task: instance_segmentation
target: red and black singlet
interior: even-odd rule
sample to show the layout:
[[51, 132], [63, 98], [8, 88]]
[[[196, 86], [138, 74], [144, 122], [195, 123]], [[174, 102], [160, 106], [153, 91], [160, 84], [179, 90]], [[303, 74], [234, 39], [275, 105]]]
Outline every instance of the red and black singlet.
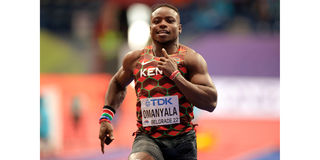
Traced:
[[[136, 111], [137, 120], [138, 132], [142, 132], [151, 136], [155, 138], [176, 136], [190, 131], [194, 129], [194, 126], [191, 121], [194, 117], [193, 112], [193, 106], [186, 98], [171, 79], [163, 74], [161, 70], [157, 68], [157, 61], [159, 61], [160, 57], [155, 57], [151, 46], [147, 46], [143, 51], [134, 70], [135, 89], [137, 97]], [[179, 107], [180, 123], [176, 124], [143, 127], [142, 124], [141, 99], [148, 98], [157, 97], [172, 96], [177, 94], [179, 101]], [[182, 76], [188, 79], [188, 72], [183, 62], [188, 48], [186, 46], [180, 45], [179, 50], [174, 54], [168, 56], [172, 57], [178, 65], [178, 68]]]

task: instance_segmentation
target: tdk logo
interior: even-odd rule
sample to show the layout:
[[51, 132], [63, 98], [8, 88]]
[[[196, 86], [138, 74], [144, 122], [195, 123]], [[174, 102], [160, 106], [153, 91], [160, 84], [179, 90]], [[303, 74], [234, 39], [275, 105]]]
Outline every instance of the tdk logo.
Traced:
[[156, 106], [160, 106], [165, 105], [172, 104], [171, 99], [172, 101], [172, 98], [168, 98], [164, 97], [165, 98], [153, 99], [147, 100], [145, 103], [148, 108], [150, 105]]
[[150, 101], [148, 99], [145, 103], [148, 108], [150, 105]]

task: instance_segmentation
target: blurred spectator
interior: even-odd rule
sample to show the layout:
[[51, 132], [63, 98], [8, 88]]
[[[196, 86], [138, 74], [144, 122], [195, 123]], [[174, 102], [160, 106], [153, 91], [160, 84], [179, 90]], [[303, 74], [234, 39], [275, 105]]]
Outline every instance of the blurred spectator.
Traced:
[[215, 1], [208, 1], [210, 2], [200, 1], [197, 5], [197, 9], [194, 13], [192, 19], [194, 19], [194, 22], [198, 29], [203, 30], [201, 31], [215, 30], [219, 30], [223, 28], [226, 23], [231, 17], [233, 13], [233, 7], [231, 3], [228, 1], [219, 0]]
[[50, 152], [49, 135], [50, 131], [49, 122], [49, 116], [47, 108], [43, 97], [40, 97], [40, 152], [41, 156], [45, 156], [49, 154]]
[[77, 96], [75, 96], [72, 100], [71, 112], [72, 114], [74, 127], [75, 129], [75, 131], [77, 131], [79, 126], [79, 122], [81, 119], [81, 109], [80, 98]]
[[[126, 46], [128, 27], [126, 21], [126, 11], [129, 6], [135, 2], [124, 0], [119, 1], [113, 0], [103, 0], [89, 1], [79, 0], [75, 1], [59, 0], [41, 0], [40, 3], [41, 49], [41, 72], [65, 72], [69, 73], [76, 72], [103, 72], [114, 73], [122, 56], [120, 55], [121, 47]], [[179, 8], [182, 17], [181, 22], [184, 27], [181, 39], [181, 41], [189, 40], [199, 35], [198, 33], [208, 34], [209, 33], [222, 33], [261, 34], [279, 34], [280, 26], [280, 0], [200, 0], [196, 1], [184, 0], [172, 0], [171, 2], [176, 4]], [[45, 48], [41, 45], [49, 42], [44, 40], [42, 34], [52, 35], [71, 49], [63, 53], [59, 50], [62, 46], [58, 43], [52, 43], [51, 49]], [[150, 6], [158, 1], [140, 1], [145, 3]], [[73, 63], [69, 63], [67, 59], [74, 59]], [[61, 46], [53, 46], [57, 44]]]

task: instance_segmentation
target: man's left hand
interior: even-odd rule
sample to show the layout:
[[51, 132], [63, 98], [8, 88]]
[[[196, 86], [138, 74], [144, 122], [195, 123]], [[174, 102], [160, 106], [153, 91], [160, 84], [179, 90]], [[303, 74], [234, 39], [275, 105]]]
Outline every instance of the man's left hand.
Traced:
[[160, 57], [160, 61], [158, 63], [158, 68], [163, 71], [166, 76], [169, 77], [170, 77], [170, 76], [174, 71], [178, 70], [177, 64], [173, 58], [169, 57], [169, 56], [164, 48], [162, 48], [162, 51], [163, 57]]

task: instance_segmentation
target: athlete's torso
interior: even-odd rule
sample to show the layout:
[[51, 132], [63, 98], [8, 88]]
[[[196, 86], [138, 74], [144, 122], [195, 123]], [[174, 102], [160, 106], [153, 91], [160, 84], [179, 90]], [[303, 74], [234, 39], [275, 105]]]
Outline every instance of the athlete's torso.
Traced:
[[[137, 64], [134, 69], [135, 88], [137, 97], [137, 110], [136, 114], [137, 118], [137, 124], [139, 131], [147, 134], [155, 138], [175, 136], [188, 132], [194, 128], [194, 127], [191, 121], [194, 117], [193, 112], [193, 106], [186, 98], [171, 79], [163, 74], [163, 73], [157, 66], [157, 61], [159, 61], [159, 57], [155, 57], [153, 53], [152, 46], [148, 46], [142, 52]], [[184, 64], [184, 59], [188, 49], [186, 46], [181, 45], [175, 54], [170, 55], [176, 62], [181, 75], [184, 76], [188, 81], [189, 75], [187, 68]], [[166, 107], [161, 108], [161, 104]], [[175, 122], [179, 118], [179, 123]], [[176, 106], [175, 108], [171, 106]]]

